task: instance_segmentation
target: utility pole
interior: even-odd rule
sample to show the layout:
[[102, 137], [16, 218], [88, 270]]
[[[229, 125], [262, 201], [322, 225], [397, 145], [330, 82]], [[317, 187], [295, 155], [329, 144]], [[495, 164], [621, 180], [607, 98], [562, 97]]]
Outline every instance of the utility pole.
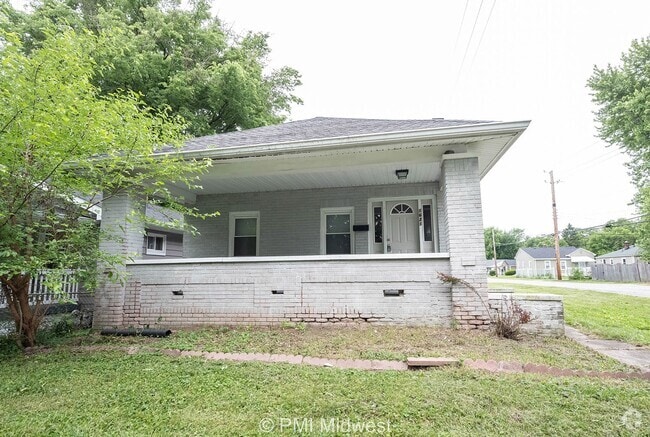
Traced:
[[554, 222], [554, 241], [555, 245], [556, 267], [557, 280], [562, 280], [561, 266], [560, 262], [560, 252], [559, 237], [557, 215], [556, 201], [555, 190], [555, 183], [554, 178], [553, 171], [550, 171], [550, 181], [552, 197], [553, 220]]
[[495, 273], [495, 276], [499, 277], [498, 276], [498, 268], [497, 264], [496, 247], [495, 238], [494, 227], [492, 230], [493, 254], [494, 264]]

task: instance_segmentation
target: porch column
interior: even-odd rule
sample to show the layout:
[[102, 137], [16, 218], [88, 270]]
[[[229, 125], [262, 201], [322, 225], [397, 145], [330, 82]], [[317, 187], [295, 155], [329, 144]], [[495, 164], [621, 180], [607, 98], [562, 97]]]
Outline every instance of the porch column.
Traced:
[[484, 329], [489, 325], [487, 279], [485, 268], [485, 253], [478, 158], [462, 154], [443, 155], [442, 168], [441, 189], [444, 202], [443, 227], [446, 227], [450, 260], [450, 274], [467, 282], [475, 288], [475, 292], [462, 285], [452, 285], [453, 318], [463, 327]]
[[[144, 203], [126, 194], [118, 194], [111, 196], [107, 196], [102, 202], [101, 236], [99, 246], [103, 252], [111, 254], [134, 258], [141, 258], [144, 246], [144, 224], [141, 220], [144, 216]], [[95, 299], [93, 319], [93, 327], [99, 328], [125, 325], [125, 303], [131, 301], [130, 291], [131, 287], [112, 281], [108, 277], [108, 272], [104, 267], [99, 266], [99, 276]], [[124, 275], [126, 271], [125, 267], [118, 267], [117, 274]]]

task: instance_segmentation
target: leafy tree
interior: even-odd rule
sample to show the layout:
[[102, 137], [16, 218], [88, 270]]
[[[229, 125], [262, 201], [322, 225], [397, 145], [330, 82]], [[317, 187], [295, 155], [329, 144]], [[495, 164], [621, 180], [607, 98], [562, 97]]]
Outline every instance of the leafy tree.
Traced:
[[524, 230], [516, 228], [507, 231], [491, 227], [484, 229], [486, 257], [489, 259], [493, 257], [493, 245], [492, 232], [494, 231], [496, 246], [497, 259], [513, 259], [517, 251], [521, 246], [524, 239]]
[[[555, 247], [554, 239], [553, 235], [538, 235], [540, 236], [530, 237], [526, 238], [521, 247]], [[560, 238], [560, 246], [567, 246], [567, 242]]]
[[[650, 112], [648, 104], [650, 100], [650, 37], [633, 41], [628, 51], [622, 54], [620, 66], [609, 65], [605, 68], [594, 67], [594, 71], [587, 83], [592, 92], [592, 99], [598, 108], [595, 114], [599, 136], [611, 145], [616, 145], [631, 157], [628, 165], [637, 188], [636, 202], [640, 212], [646, 215], [650, 210], [650, 154]], [[639, 241], [646, 257], [650, 257], [650, 238], [644, 237]], [[644, 236], [650, 233], [649, 215], [643, 220]]]
[[587, 240], [587, 249], [599, 256], [600, 255], [622, 249], [625, 243], [635, 244], [637, 240], [638, 230], [638, 225], [625, 219], [618, 219], [620, 220], [609, 221], [603, 229], [592, 233]]
[[298, 104], [302, 101], [292, 93], [300, 83], [300, 74], [288, 66], [269, 72], [267, 62], [270, 51], [267, 34], [250, 32], [242, 36], [229, 32], [216, 17], [212, 17], [206, 0], [191, 1], [189, 10], [181, 8], [180, 0], [44, 0], [36, 5], [32, 13], [21, 13], [9, 9], [6, 27], [20, 34], [27, 49], [39, 46], [44, 37], [42, 29], [48, 26], [71, 26], [79, 31], [89, 30], [100, 35], [109, 31], [113, 36], [109, 44], [96, 47], [92, 55], [99, 73], [92, 78], [103, 94], [108, 95], [120, 90], [129, 90], [139, 93], [146, 104], [157, 109], [169, 107], [188, 122], [186, 132], [194, 136], [225, 132], [279, 123], [286, 119], [292, 104]]
[[[146, 107], [133, 92], [102, 96], [92, 81], [95, 65], [90, 55], [102, 44], [113, 44], [105, 35], [100, 37], [57, 30], [45, 30], [42, 42], [27, 55], [17, 35], [0, 32], [0, 184], [0, 284], [16, 326], [18, 341], [24, 346], [34, 345], [38, 328], [46, 309], [40, 302], [30, 308], [28, 296], [30, 278], [43, 269], [51, 269], [50, 278], [55, 286], [57, 274], [66, 269], [80, 269], [81, 278], [92, 286], [98, 259], [108, 267], [117, 265], [124, 260], [100, 252], [97, 243], [97, 227], [87, 212], [103, 191], [104, 198], [121, 193], [128, 193], [159, 202], [184, 213], [198, 215], [195, 211], [184, 208], [165, 186], [164, 181], [173, 180], [193, 189], [197, 174], [208, 166], [208, 162], [185, 161], [173, 151], [182, 141], [184, 127], [176, 117]], [[151, 153], [165, 146], [172, 154], [155, 157]]]
[[584, 247], [586, 243], [589, 232], [573, 227], [570, 222], [565, 229], [561, 232], [561, 236], [568, 246], [579, 247]]

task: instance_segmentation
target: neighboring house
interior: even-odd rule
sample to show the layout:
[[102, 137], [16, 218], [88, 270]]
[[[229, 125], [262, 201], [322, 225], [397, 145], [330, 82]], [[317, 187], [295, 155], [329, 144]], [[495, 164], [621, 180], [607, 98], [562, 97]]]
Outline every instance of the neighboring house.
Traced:
[[634, 264], [641, 261], [641, 257], [640, 248], [634, 245], [630, 245], [626, 243], [624, 247], [620, 250], [604, 254], [596, 257], [596, 262], [600, 264]]
[[[487, 301], [480, 181], [524, 131], [529, 122], [491, 122], [468, 120], [370, 120], [366, 119], [318, 118], [192, 139], [187, 142], [182, 153], [189, 158], [211, 158], [215, 164], [201, 179], [202, 191], [170, 186], [201, 212], [219, 211], [221, 215], [203, 220], [185, 218], [200, 234], [183, 238], [183, 259], [144, 259], [142, 240], [143, 226], [124, 219], [137, 203], [125, 194], [108, 197], [103, 204], [102, 228], [121, 229], [122, 243], [102, 242], [102, 249], [126, 255], [139, 248], [141, 253], [125, 267], [128, 279], [125, 284], [106, 282], [97, 292], [94, 326], [181, 326], [225, 323], [270, 324], [283, 322], [347, 322], [358, 321], [428, 325], [450, 325], [454, 319], [460, 326], [482, 328], [490, 323], [482, 301]], [[477, 291], [440, 281], [438, 272], [468, 281]]]
[[[557, 277], [556, 260], [555, 247], [530, 247], [528, 248], [520, 248], [515, 255], [517, 276], [522, 277]], [[589, 276], [591, 273], [591, 267], [595, 261], [593, 253], [585, 249], [570, 246], [566, 247], [560, 247], [560, 265], [562, 275], [569, 276], [576, 269], [580, 269], [584, 275]]]
[[[497, 259], [496, 262], [498, 275], [504, 275], [506, 271], [515, 270], [516, 268], [516, 261], [513, 259]], [[486, 264], [487, 272], [494, 271], [495, 269], [495, 263], [494, 259], [487, 259]]]
[[[174, 221], [183, 221], [182, 215], [171, 210], [150, 204], [147, 204], [145, 208], [145, 225], [143, 233], [142, 246], [136, 252], [141, 255], [143, 259], [155, 259], [163, 257], [179, 258], [183, 257], [183, 231], [175, 229], [171, 229], [164, 224]], [[74, 202], [85, 207], [92, 205], [88, 210], [93, 214], [95, 219], [100, 223], [102, 219], [102, 196], [98, 195], [91, 197], [76, 197]]]
[[154, 259], [163, 257], [172, 258], [183, 258], [183, 235], [182, 231], [170, 229], [164, 225], [173, 220], [183, 220], [182, 215], [168, 209], [147, 204], [145, 212], [146, 223], [142, 249], [141, 254], [143, 259]]

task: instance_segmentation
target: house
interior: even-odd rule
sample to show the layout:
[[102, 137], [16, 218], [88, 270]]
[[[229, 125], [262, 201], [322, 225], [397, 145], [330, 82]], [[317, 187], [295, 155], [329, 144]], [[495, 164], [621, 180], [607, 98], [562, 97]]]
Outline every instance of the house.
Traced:
[[[520, 248], [515, 255], [517, 276], [522, 277], [557, 277], [556, 266], [556, 253], [554, 247], [529, 247], [527, 248]], [[569, 276], [576, 269], [580, 269], [585, 276], [591, 275], [591, 267], [595, 261], [593, 253], [585, 249], [569, 246], [567, 247], [560, 247], [560, 262], [561, 272], [563, 276]]]
[[[182, 224], [183, 216], [167, 208], [163, 208], [149, 203], [145, 207], [145, 224], [140, 252], [143, 259], [156, 259], [162, 257], [180, 258], [183, 257], [183, 232], [176, 229], [171, 228], [168, 224], [173, 221], [180, 221]], [[101, 196], [86, 197], [75, 197], [74, 202], [79, 205], [88, 209], [90, 217], [100, 223], [102, 219]]]
[[[270, 324], [284, 322], [364, 322], [430, 325], [449, 325], [454, 320], [463, 327], [485, 328], [490, 322], [484, 303], [487, 296], [480, 181], [527, 128], [529, 121], [507, 122], [433, 119], [423, 120], [375, 120], [318, 117], [289, 123], [191, 139], [181, 152], [187, 157], [212, 158], [214, 165], [201, 179], [202, 191], [170, 186], [201, 212], [220, 211], [220, 216], [203, 220], [185, 219], [199, 231], [199, 236], [184, 235], [182, 258], [144, 259], [142, 239], [144, 225], [124, 218], [139, 202], [122, 193], [107, 197], [102, 206], [102, 229], [120, 234], [120, 241], [101, 241], [102, 250], [134, 257], [125, 267], [128, 279], [125, 283], [103, 282], [96, 294], [94, 326], [183, 326], [213, 324]], [[466, 280], [477, 291], [439, 281], [438, 272]]]
[[599, 264], [634, 264], [641, 261], [641, 257], [640, 248], [637, 247], [626, 242], [623, 248], [619, 250], [601, 255], [596, 257], [596, 262]]
[[141, 254], [143, 259], [158, 259], [162, 257], [173, 258], [183, 258], [183, 232], [182, 232], [165, 225], [172, 221], [183, 221], [182, 215], [169, 209], [159, 207], [148, 203], [145, 207], [145, 226]]
[[[504, 275], [506, 271], [515, 270], [516, 268], [516, 261], [513, 259], [497, 259], [496, 261], [497, 271], [498, 275]], [[486, 259], [486, 268], [488, 273], [495, 270], [495, 259]]]
[[598, 256], [592, 272], [592, 278], [598, 280], [603, 280], [617, 282], [650, 282], [650, 264], [641, 258], [642, 252], [640, 247], [630, 245], [626, 242], [622, 249], [602, 255]]

